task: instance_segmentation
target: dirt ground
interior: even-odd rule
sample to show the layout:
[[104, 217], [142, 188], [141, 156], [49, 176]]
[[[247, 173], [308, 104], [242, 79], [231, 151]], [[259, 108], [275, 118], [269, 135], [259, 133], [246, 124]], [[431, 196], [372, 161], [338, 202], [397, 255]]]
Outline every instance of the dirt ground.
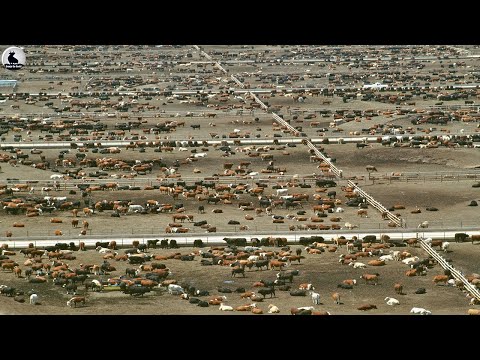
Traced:
[[[403, 274], [410, 268], [400, 262], [388, 262], [386, 266], [376, 267], [369, 266], [365, 269], [356, 269], [338, 262], [340, 253], [347, 254], [344, 246], [335, 253], [327, 252], [317, 255], [306, 254], [300, 264], [292, 263], [288, 270], [299, 269], [299, 275], [293, 278], [292, 289], [298, 288], [300, 283], [312, 283], [321, 297], [321, 305], [314, 305], [316, 310], [323, 310], [335, 315], [348, 314], [392, 314], [397, 315], [408, 314], [412, 307], [423, 307], [435, 314], [466, 314], [467, 309], [479, 307], [469, 305], [464, 293], [453, 287], [432, 284], [433, 276], [444, 273], [440, 266], [429, 269], [427, 276], [408, 277]], [[0, 295], [0, 312], [4, 314], [200, 314], [216, 315], [232, 313], [219, 311], [217, 306], [201, 308], [166, 292], [166, 288], [156, 288], [142, 297], [132, 297], [119, 291], [87, 292], [87, 304], [83, 307], [72, 308], [66, 307], [66, 301], [72, 296], [66, 294], [65, 289], [56, 286], [50, 281], [44, 284], [30, 284], [23, 278], [16, 279], [11, 272], [0, 271], [0, 284], [11, 286], [26, 293], [33, 288], [40, 297], [40, 305], [34, 306], [27, 303], [17, 303], [11, 298]], [[267, 280], [274, 280], [278, 271], [267, 270], [257, 271], [246, 271], [246, 278], [238, 277], [232, 278], [229, 266], [200, 266], [200, 257], [196, 256], [193, 262], [174, 260], [161, 261], [173, 272], [169, 278], [177, 280], [179, 284], [186, 283], [199, 289], [208, 291], [210, 295], [200, 299], [207, 300], [214, 295], [227, 295], [226, 304], [234, 307], [251, 303], [248, 299], [241, 299], [239, 293], [219, 293], [217, 287], [226, 287], [234, 290], [240, 286], [249, 291], [258, 291], [253, 286], [254, 281]], [[466, 243], [460, 244], [453, 243], [447, 257], [452, 259], [454, 265], [467, 274], [479, 271], [476, 259], [479, 255], [480, 247]], [[273, 304], [280, 308], [280, 314], [289, 314], [290, 307], [313, 306], [310, 297], [293, 297], [288, 292], [277, 290], [275, 297], [256, 303], [267, 314], [268, 304]], [[74, 252], [78, 259], [67, 262], [72, 269], [83, 263], [100, 264], [103, 256], [92, 250], [84, 252]], [[123, 262], [110, 261], [116, 270], [104, 278], [108, 278], [123, 275], [127, 267], [134, 267]], [[378, 285], [365, 284], [359, 277], [365, 273], [380, 273], [380, 281]], [[176, 252], [186, 254], [199, 249], [181, 248], [176, 250], [152, 250], [153, 254], [169, 254]], [[357, 279], [357, 283], [352, 290], [337, 289], [337, 285], [346, 279]], [[387, 295], [400, 300], [400, 305], [394, 307], [386, 305], [384, 299]], [[392, 286], [397, 282], [403, 283], [405, 295], [396, 295]], [[374, 304], [379, 308], [364, 312], [356, 309], [362, 304]], [[425, 255], [420, 248], [401, 248], [423, 258]], [[341, 305], [336, 305], [331, 298], [333, 292], [339, 292], [341, 296]], [[21, 268], [25, 270], [23, 254], [10, 257], [21, 264]], [[414, 293], [419, 286], [426, 288], [426, 294], [419, 295]], [[78, 295], [85, 295], [84, 286], [79, 284]], [[102, 278], [92, 275], [87, 281]], [[232, 312], [236, 314], [251, 314], [248, 312]], [[265, 250], [279, 250], [270, 247]]]

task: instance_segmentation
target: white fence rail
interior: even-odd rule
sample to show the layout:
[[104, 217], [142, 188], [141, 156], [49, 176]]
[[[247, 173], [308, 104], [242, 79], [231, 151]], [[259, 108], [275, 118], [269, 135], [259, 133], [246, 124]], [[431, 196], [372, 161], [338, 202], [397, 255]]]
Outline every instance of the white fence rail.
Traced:
[[406, 223], [404, 223], [403, 219], [401, 219], [393, 214], [384, 206], [363, 190], [354, 183], [353, 182], [349, 180], [348, 183], [349, 186], [352, 187], [357, 190], [358, 194], [366, 199], [366, 201], [376, 209], [382, 213], [386, 213], [386, 215], [388, 219], [395, 223], [397, 226], [405, 228], [406, 227]]
[[422, 248], [440, 264], [445, 270], [449, 270], [452, 276], [456, 279], [462, 281], [466, 290], [470, 292], [472, 296], [473, 296], [478, 300], [480, 300], [480, 293], [476, 287], [468, 282], [468, 280], [457, 270], [452, 266], [436, 251], [422, 239], [419, 240]]
[[304, 143], [312, 150], [313, 150], [316, 156], [320, 157], [323, 161], [329, 165], [331, 171], [337, 176], [341, 178], [342, 178], [342, 170], [338, 169], [311, 141], [306, 139], [304, 139]]

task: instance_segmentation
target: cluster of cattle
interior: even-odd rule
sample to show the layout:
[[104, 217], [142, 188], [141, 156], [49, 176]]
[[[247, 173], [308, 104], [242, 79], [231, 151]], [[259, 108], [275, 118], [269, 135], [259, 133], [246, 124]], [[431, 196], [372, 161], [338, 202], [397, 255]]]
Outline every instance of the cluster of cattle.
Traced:
[[[315, 286], [310, 283], [294, 283], [301, 271], [290, 269], [294, 263], [301, 264], [305, 256], [318, 256], [325, 252], [338, 253], [341, 266], [348, 264], [353, 269], [364, 269], [358, 276], [343, 280], [330, 295], [333, 304], [342, 304], [342, 290], [355, 290], [362, 282], [366, 285], [382, 285], [382, 276], [378, 271], [392, 261], [398, 261], [408, 266], [405, 276], [423, 276], [437, 264], [431, 257], [421, 258], [412, 255], [409, 250], [389, 250], [391, 245], [387, 236], [382, 237], [382, 243], [372, 243], [374, 236], [369, 236], [361, 240], [354, 237], [350, 240], [340, 237], [334, 239], [334, 244], [326, 244], [320, 236], [302, 239], [302, 243], [309, 246], [292, 249], [283, 238], [250, 239], [251, 245], [243, 238], [225, 238], [226, 246], [215, 246], [203, 250], [204, 244], [198, 239], [194, 245], [203, 248], [187, 253], [176, 252], [166, 255], [149, 253], [149, 249], [164, 248], [179, 248], [175, 240], [150, 240], [145, 244], [134, 241], [131, 248], [119, 250], [116, 242], [97, 242], [94, 249], [102, 258], [101, 262], [72, 266], [67, 262], [76, 260], [78, 251], [86, 250], [84, 242], [77, 246], [73, 243], [61, 243], [41, 249], [32, 246], [19, 252], [25, 259], [22, 265], [10, 258], [18, 254], [4, 245], [0, 261], [3, 272], [10, 272], [20, 278], [24, 273], [24, 278], [38, 290], [31, 290], [30, 303], [37, 303], [44, 287], [35, 285], [49, 283], [62, 288], [73, 296], [67, 303], [67, 307], [88, 306], [88, 291], [119, 291], [135, 297], [162, 290], [200, 307], [219, 306], [219, 311], [246, 311], [256, 314], [289, 312], [293, 315], [330, 315], [327, 311], [317, 310], [314, 305], [322, 305], [321, 299], [325, 296], [315, 291]], [[172, 277], [173, 271], [164, 262], [171, 260], [192, 261], [197, 259], [200, 266], [229, 267], [228, 272], [233, 279], [238, 276], [247, 277], [258, 274], [265, 274], [263, 270], [278, 270], [272, 280], [265, 279], [252, 283], [252, 288], [219, 286], [216, 291], [222, 295], [211, 295], [211, 290], [198, 289], [186, 281], [179, 283]], [[278, 296], [278, 292], [285, 292], [294, 297], [308, 297], [314, 306], [309, 306], [281, 309], [273, 303], [262, 309], [261, 305], [266, 297], [273, 299]], [[439, 275], [434, 275], [433, 280], [434, 285], [454, 286], [465, 291], [461, 282], [454, 279], [449, 272]], [[24, 302], [22, 290], [0, 285], [0, 293], [13, 297], [19, 302]], [[251, 303], [235, 307], [228, 305], [227, 301], [236, 292], [241, 299], [250, 299]], [[111, 264], [112, 260], [116, 262], [124, 261], [130, 265], [126, 267], [124, 275], [118, 274], [116, 267]], [[430, 245], [448, 251], [448, 242], [426, 239]], [[379, 305], [367, 303], [356, 307], [360, 311], [376, 310]], [[404, 288], [400, 280], [391, 289], [398, 295], [404, 295]], [[480, 277], [476, 274], [466, 276], [473, 286], [480, 286]], [[432, 311], [419, 307], [413, 307], [410, 313], [428, 315]], [[384, 300], [387, 305], [394, 306], [401, 304], [399, 300], [387, 295]], [[416, 246], [416, 238], [405, 241], [410, 246]], [[418, 288], [414, 294], [425, 294], [426, 288]], [[263, 246], [274, 246], [271, 250], [263, 249]], [[477, 304], [473, 298], [470, 304]], [[474, 308], [467, 313], [474, 314]], [[210, 296], [207, 300], [201, 299]]]

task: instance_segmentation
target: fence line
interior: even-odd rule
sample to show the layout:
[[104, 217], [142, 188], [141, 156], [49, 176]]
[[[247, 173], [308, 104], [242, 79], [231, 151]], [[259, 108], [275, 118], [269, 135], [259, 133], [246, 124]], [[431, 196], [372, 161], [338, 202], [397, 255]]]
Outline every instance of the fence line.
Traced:
[[386, 216], [398, 226], [404, 228], [406, 227], [406, 223], [404, 223], [403, 219], [401, 219], [393, 214], [386, 208], [380, 203], [367, 193], [350, 180], [348, 180], [348, 185], [353, 188], [357, 190], [358, 194], [365, 198], [367, 202], [383, 214], [386, 213]]
[[311, 149], [314, 151], [315, 155], [316, 155], [321, 158], [324, 162], [328, 164], [332, 172], [337, 176], [341, 178], [342, 178], [343, 174], [342, 175], [342, 170], [338, 169], [314, 144], [309, 140], [304, 139], [304, 143]]
[[435, 182], [470, 181], [474, 180], [475, 181], [480, 180], [480, 172], [474, 172], [476, 173], [468, 172], [447, 172], [445, 173], [421, 173], [417, 174], [413, 173], [404, 173], [392, 175], [385, 174], [385, 175], [379, 177], [370, 175], [370, 180], [373, 180], [374, 183], [380, 181], [386, 180], [390, 183], [394, 181], [399, 182]]
[[451, 265], [436, 251], [422, 239], [419, 239], [422, 248], [440, 264], [445, 270], [449, 270], [453, 277], [458, 280], [462, 281], [466, 290], [470, 292], [477, 300], [480, 300], [480, 293], [476, 287], [469, 283], [467, 279], [457, 270]]

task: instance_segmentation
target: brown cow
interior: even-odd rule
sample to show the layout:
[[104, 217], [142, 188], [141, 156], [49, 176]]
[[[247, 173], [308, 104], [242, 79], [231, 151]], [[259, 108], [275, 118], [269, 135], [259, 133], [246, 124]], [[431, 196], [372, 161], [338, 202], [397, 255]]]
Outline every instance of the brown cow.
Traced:
[[433, 278], [433, 282], [437, 285], [439, 282], [443, 282], [445, 286], [446, 284], [449, 279], [450, 278], [446, 275], [438, 275]]
[[271, 260], [270, 262], [270, 266], [272, 270], [275, 270], [275, 268], [279, 268], [277, 269], [282, 270], [283, 267], [287, 265], [285, 262], [275, 260]]
[[72, 219], [71, 223], [73, 228], [77, 228], [78, 227], [78, 223], [79, 223], [78, 219]]
[[372, 309], [377, 309], [376, 305], [370, 304], [364, 304], [357, 308], [358, 310], [362, 311], [366, 311]]
[[375, 286], [376, 285], [378, 284], [378, 278], [379, 274], [364, 274], [360, 277], [365, 280], [366, 283], [371, 282], [373, 282]]
[[397, 283], [394, 285], [394, 289], [396, 293], [402, 295], [403, 293], [403, 285], [399, 283]]
[[2, 270], [9, 270], [13, 272], [14, 270], [15, 265], [16, 267], [15, 263], [11, 262], [12, 263], [2, 263], [1, 268], [2, 266]]
[[385, 265], [385, 261], [379, 260], [372, 260], [367, 263], [367, 264], [371, 266], [381, 266]]
[[332, 294], [332, 299], [334, 300], [335, 304], [339, 305], [340, 303], [340, 294], [336, 292]]
[[85, 305], [86, 298], [82, 296], [74, 296], [76, 297], [72, 297], [68, 302], [67, 300], [67, 306], [72, 307], [76, 307], [78, 303], [83, 303], [81, 304]]
[[409, 277], [416, 276], [417, 274], [417, 269], [412, 269], [407, 271], [406, 270], [405, 275]]

